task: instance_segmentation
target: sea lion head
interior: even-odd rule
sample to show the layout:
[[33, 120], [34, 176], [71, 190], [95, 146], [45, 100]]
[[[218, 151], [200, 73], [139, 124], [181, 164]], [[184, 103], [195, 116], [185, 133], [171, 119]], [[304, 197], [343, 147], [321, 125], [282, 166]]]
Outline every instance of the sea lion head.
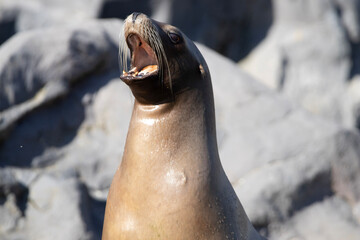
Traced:
[[[149, 18], [144, 14], [138, 13], [134, 13], [126, 18], [124, 25], [123, 34], [120, 38], [123, 42], [120, 46], [120, 62], [123, 71], [120, 77], [130, 88], [137, 101], [143, 104], [158, 104], [174, 101], [177, 95], [184, 91], [199, 87], [204, 84], [202, 81], [210, 80], [210, 75], [206, 63], [201, 54], [193, 42], [183, 33], [177, 28], [168, 24], [158, 22]], [[130, 56], [130, 69], [127, 68], [128, 58]]]

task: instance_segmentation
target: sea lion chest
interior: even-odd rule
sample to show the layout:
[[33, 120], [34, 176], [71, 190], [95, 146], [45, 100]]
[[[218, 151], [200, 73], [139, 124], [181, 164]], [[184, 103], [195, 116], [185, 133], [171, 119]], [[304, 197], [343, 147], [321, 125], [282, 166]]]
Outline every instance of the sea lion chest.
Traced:
[[[128, 134], [123, 159], [120, 167], [117, 171], [113, 180], [108, 197], [107, 216], [107, 221], [114, 225], [112, 233], [116, 232], [125, 239], [150, 239], [149, 235], [157, 239], [177, 239], [173, 236], [178, 230], [182, 232], [182, 240], [184, 235], [184, 229], [189, 235], [189, 239], [209, 232], [209, 227], [214, 232], [214, 226], [218, 224], [214, 215], [212, 208], [216, 208], [218, 199], [214, 193], [216, 178], [211, 167], [212, 158], [217, 156], [209, 150], [208, 141], [208, 134], [206, 129], [205, 108], [195, 108], [193, 100], [191, 104], [176, 104], [168, 106], [147, 106], [135, 105]], [[208, 219], [215, 219], [213, 223]]]

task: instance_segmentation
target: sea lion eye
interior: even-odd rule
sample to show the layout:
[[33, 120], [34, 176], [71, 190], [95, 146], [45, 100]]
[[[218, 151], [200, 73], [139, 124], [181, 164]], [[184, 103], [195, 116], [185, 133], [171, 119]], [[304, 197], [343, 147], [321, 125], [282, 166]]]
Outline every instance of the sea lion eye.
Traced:
[[171, 32], [169, 33], [168, 34], [168, 35], [171, 41], [175, 44], [179, 43], [181, 40], [181, 38], [178, 34]]

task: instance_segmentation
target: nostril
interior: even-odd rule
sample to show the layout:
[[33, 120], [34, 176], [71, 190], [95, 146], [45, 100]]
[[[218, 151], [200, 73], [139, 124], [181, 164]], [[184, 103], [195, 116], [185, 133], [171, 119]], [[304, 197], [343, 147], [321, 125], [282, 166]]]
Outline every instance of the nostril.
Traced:
[[140, 40], [139, 44], [139, 48], [142, 44], [142, 43]]

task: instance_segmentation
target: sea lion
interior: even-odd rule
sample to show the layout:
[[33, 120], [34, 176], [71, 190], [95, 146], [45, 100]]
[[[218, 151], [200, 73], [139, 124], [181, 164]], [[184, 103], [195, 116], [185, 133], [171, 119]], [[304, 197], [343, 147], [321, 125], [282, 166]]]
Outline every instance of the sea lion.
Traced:
[[121, 78], [130, 88], [135, 97], [135, 101], [122, 161], [114, 176], [107, 199], [102, 240], [132, 239], [172, 239], [187, 240], [202, 239], [206, 240], [241, 239], [262, 239], [251, 224], [220, 163], [216, 138], [214, 102], [210, 74], [206, 63], [196, 46], [176, 27], [155, 21], [143, 14], [133, 13], [124, 22], [124, 37], [131, 53], [131, 70], [122, 74]]

